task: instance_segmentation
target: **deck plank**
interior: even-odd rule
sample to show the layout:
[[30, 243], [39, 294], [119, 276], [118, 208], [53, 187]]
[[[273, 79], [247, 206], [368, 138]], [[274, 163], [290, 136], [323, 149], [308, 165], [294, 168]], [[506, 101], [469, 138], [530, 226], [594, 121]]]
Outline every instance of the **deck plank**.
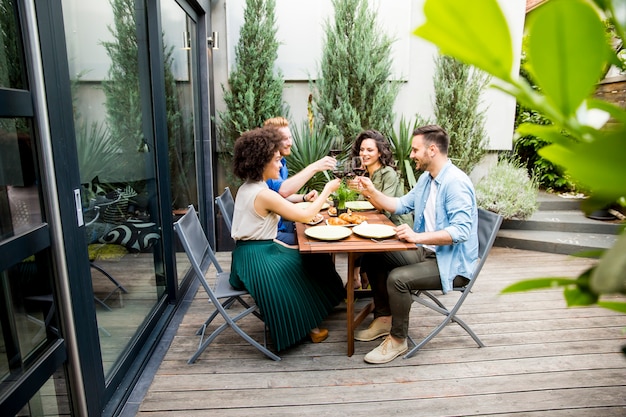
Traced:
[[[626, 316], [597, 307], [566, 308], [561, 289], [500, 295], [501, 288], [522, 279], [549, 276], [574, 276], [593, 265], [594, 260], [504, 248], [494, 248], [460, 314], [487, 346], [479, 349], [472, 339], [456, 326], [449, 326], [409, 360], [397, 359], [386, 365], [370, 365], [363, 362], [363, 356], [380, 342], [357, 342], [353, 357], [345, 356], [345, 308], [340, 304], [323, 324], [330, 332], [329, 338], [321, 344], [303, 343], [281, 353], [282, 361], [272, 362], [228, 329], [190, 366], [186, 362], [198, 346], [195, 331], [211, 310], [205, 293], [197, 293], [139, 409], [138, 416], [280, 416], [395, 415], [402, 416], [509, 415], [517, 413], [527, 416], [626, 416], [626, 357], [619, 351], [626, 342]], [[437, 316], [415, 304], [411, 312], [410, 333], [415, 338], [425, 335], [437, 322]], [[241, 324], [253, 336], [262, 338], [262, 328], [251, 318]], [[230, 253], [218, 253], [222, 267], [230, 267]], [[338, 258], [339, 274], [346, 274]], [[453, 302], [455, 295], [449, 294], [445, 302]]]

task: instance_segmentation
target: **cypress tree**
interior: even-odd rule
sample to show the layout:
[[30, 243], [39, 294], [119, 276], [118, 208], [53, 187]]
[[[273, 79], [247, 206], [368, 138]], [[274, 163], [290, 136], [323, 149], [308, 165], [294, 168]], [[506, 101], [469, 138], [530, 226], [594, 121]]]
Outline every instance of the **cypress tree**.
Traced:
[[449, 156], [458, 167], [468, 174], [480, 161], [486, 151], [487, 136], [485, 129], [485, 109], [479, 110], [481, 95], [489, 81], [489, 77], [478, 70], [451, 57], [440, 55], [435, 60], [436, 67], [434, 80], [435, 100], [435, 116], [438, 124], [448, 132], [450, 140]]
[[[391, 48], [393, 41], [377, 23], [375, 13], [369, 9], [367, 0], [333, 0], [334, 12], [334, 20], [325, 21], [325, 37], [319, 79], [310, 82], [313, 93], [315, 109], [325, 125], [331, 127], [330, 134], [340, 134], [347, 138], [353, 138], [363, 129], [377, 129], [389, 137], [391, 135], [394, 116], [393, 106], [399, 90], [399, 82], [390, 81], [391, 71]], [[333, 125], [337, 132], [332, 131]]]
[[275, 12], [275, 0], [246, 0], [246, 7], [244, 13], [244, 22], [241, 28], [239, 41], [235, 50], [235, 67], [229, 77], [229, 90], [222, 84], [222, 89], [227, 110], [218, 114], [219, 121], [217, 125], [219, 139], [221, 146], [221, 158], [226, 167], [230, 165], [235, 140], [245, 131], [261, 126], [264, 120], [271, 117], [286, 116], [287, 109], [282, 99], [282, 92], [284, 83], [281, 72], [274, 68], [279, 44], [276, 40]]

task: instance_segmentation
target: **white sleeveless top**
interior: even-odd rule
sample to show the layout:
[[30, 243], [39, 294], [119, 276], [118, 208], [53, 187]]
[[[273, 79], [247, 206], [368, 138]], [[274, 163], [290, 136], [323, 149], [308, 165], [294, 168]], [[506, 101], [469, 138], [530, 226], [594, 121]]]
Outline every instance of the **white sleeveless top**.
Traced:
[[257, 182], [245, 182], [237, 191], [234, 208], [233, 221], [231, 232], [231, 236], [236, 240], [268, 240], [275, 239], [277, 235], [277, 227], [280, 217], [274, 213], [270, 213], [265, 217], [260, 216], [254, 209], [254, 202], [259, 192], [263, 190], [268, 190], [269, 188], [264, 180]]

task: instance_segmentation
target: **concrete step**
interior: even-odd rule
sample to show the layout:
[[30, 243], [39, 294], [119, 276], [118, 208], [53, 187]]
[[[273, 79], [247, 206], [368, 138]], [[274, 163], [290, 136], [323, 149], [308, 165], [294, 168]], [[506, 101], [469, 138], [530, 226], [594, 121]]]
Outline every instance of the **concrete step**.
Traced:
[[495, 244], [496, 246], [552, 253], [564, 254], [569, 255], [587, 251], [610, 248], [615, 242], [618, 236], [614, 234], [586, 233], [532, 230], [520, 230], [500, 229]]
[[540, 191], [537, 197], [537, 201], [539, 205], [539, 210], [579, 210], [582, 199], [574, 197], [569, 197]]
[[504, 220], [495, 243], [496, 246], [563, 254], [569, 255], [587, 251], [610, 248], [617, 239], [617, 235], [623, 230], [623, 222], [616, 220], [597, 220], [588, 218], [580, 209], [581, 198], [570, 198], [559, 195], [540, 192], [537, 200], [539, 204], [538, 210], [528, 220]]
[[621, 229], [621, 222], [617, 221], [604, 221], [591, 219], [587, 217], [579, 210], [545, 210], [541, 209], [536, 212], [527, 220], [505, 220], [502, 225], [501, 229], [526, 230], [549, 231], [581, 233], [619, 234]]

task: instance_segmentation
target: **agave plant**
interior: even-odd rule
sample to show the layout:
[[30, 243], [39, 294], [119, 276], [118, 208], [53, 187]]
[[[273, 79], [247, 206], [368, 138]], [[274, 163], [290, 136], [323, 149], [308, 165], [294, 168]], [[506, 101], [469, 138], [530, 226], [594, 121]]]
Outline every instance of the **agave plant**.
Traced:
[[416, 184], [415, 168], [415, 164], [410, 158], [412, 137], [412, 133], [417, 127], [432, 123], [418, 114], [413, 122], [406, 119], [402, 116], [399, 122], [398, 131], [392, 131], [389, 139], [394, 157], [404, 185], [405, 191], [410, 190]]
[[125, 169], [120, 164], [119, 154], [120, 150], [118, 145], [111, 135], [105, 125], [97, 122], [89, 123], [79, 121], [76, 125], [76, 141], [80, 175], [82, 184], [87, 184], [86, 189], [90, 192], [92, 188], [92, 181], [103, 174], [115, 172]]
[[[293, 139], [291, 154], [287, 157], [289, 170], [291, 175], [299, 172], [312, 163], [329, 154], [330, 142], [328, 138], [326, 129], [314, 127], [312, 130], [308, 122], [303, 122], [300, 127], [296, 127], [292, 129]], [[315, 174], [305, 185], [302, 191], [305, 192], [315, 189], [320, 191], [330, 179], [329, 173], [325, 171]]]

